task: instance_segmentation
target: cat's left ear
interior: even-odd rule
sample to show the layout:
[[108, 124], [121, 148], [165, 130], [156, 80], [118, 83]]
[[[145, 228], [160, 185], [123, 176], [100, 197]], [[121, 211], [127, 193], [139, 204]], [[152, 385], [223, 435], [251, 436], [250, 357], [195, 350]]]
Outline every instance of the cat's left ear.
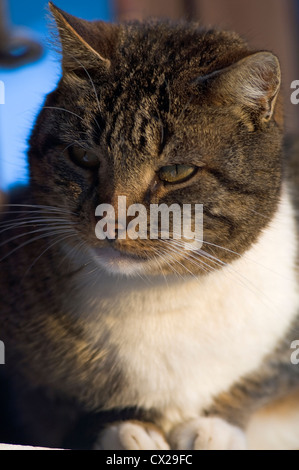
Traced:
[[77, 18], [63, 11], [50, 2], [49, 7], [55, 19], [58, 30], [62, 48], [62, 65], [64, 73], [74, 72], [85, 67], [86, 69], [95, 68], [105, 71], [109, 70], [111, 64], [111, 60], [117, 39], [118, 29], [116, 25], [111, 24], [101, 21], [88, 21]]
[[256, 52], [240, 60], [234, 64], [228, 67], [201, 78], [198, 82], [204, 85], [209, 95], [212, 94], [215, 100], [222, 104], [229, 103], [233, 103], [245, 110], [248, 110], [264, 122], [270, 121], [274, 113], [276, 103], [280, 88], [281, 78], [280, 65], [276, 56], [269, 52]]

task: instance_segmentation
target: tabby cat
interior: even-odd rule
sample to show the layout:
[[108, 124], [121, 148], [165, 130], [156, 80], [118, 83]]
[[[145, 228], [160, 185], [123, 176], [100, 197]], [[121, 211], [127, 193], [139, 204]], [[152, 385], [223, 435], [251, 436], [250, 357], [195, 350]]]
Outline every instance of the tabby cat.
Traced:
[[[0, 339], [5, 342], [6, 365], [1, 367], [0, 441], [69, 448], [108, 449], [202, 449], [295, 448], [299, 446], [299, 420], [294, 420], [296, 396], [299, 385], [299, 366], [291, 362], [291, 342], [299, 338], [296, 212], [294, 208], [295, 195], [283, 150], [284, 127], [280, 90], [280, 68], [278, 59], [270, 52], [252, 50], [241, 37], [231, 32], [203, 29], [196, 23], [156, 21], [110, 24], [100, 21], [90, 22], [76, 18], [49, 4], [58, 28], [62, 49], [62, 77], [56, 89], [47, 96], [31, 136], [29, 154], [30, 181], [28, 187], [15, 192], [2, 207], [0, 255]], [[151, 204], [203, 204], [203, 237], [201, 249], [191, 250], [171, 232], [168, 239], [122, 238], [117, 224], [113, 236], [101, 241], [96, 235], [96, 207], [105, 202], [117, 210], [118, 196], [125, 196], [128, 205], [139, 203], [148, 209]], [[276, 443], [266, 430], [268, 416]]]

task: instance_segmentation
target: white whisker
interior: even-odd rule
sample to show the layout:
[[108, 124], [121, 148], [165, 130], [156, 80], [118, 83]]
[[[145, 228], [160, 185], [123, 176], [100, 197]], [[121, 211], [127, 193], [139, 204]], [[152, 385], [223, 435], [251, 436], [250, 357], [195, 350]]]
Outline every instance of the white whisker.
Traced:
[[43, 106], [43, 109], [50, 109], [55, 110], [64, 111], [68, 113], [77, 117], [78, 118], [82, 121], [85, 120], [82, 117], [75, 113], [71, 111], [64, 108], [57, 107], [51, 106]]
[[[100, 104], [96, 90], [94, 83], [89, 73], [85, 67], [78, 59], [74, 57], [74, 58], [84, 70], [87, 75], [92, 86], [93, 90], [96, 100], [99, 112], [101, 113], [101, 109]], [[101, 131], [101, 129], [96, 119], [97, 118], [93, 118], [96, 124], [100, 131]]]
[[[43, 255], [50, 249], [58, 243], [62, 242], [63, 241], [68, 238], [72, 237], [76, 235], [76, 233], [65, 235], [65, 233], [62, 234], [64, 235], [57, 240], [56, 240], [47, 247], [34, 261], [29, 267], [26, 271], [23, 277], [23, 278], [27, 275], [30, 270]], [[59, 236], [57, 233], [57, 237]]]
[[15, 252], [24, 247], [34, 242], [42, 239], [45, 238], [59, 234], [64, 230], [65, 232], [65, 229], [58, 230], [58, 228], [56, 231], [50, 232], [46, 232], [41, 235], [38, 236], [30, 239], [20, 245], [19, 245], [8, 253], [3, 257], [0, 259], [0, 263], [1, 262], [10, 256]]
[[[36, 210], [31, 211], [7, 211], [6, 213], [10, 214], [13, 213], [24, 213], [28, 212], [33, 213], [38, 213], [38, 210], [45, 210], [51, 212], [56, 212], [77, 215], [73, 212], [69, 211], [70, 210], [60, 208], [55, 206], [51, 206], [35, 204], [1, 204], [1, 207], [14, 207], [18, 208], [20, 207], [34, 209]], [[1, 214], [5, 213], [1, 211]]]
[[[52, 229], [53, 227], [51, 226], [50, 228], [46, 223], [46, 227], [44, 227], [34, 230], [30, 231], [26, 231], [21, 234], [19, 234], [4, 241], [5, 242], [0, 243], [0, 247], [5, 245], [13, 241], [22, 237], [30, 235], [35, 233], [46, 232]], [[70, 227], [69, 226], [68, 224], [62, 224], [59, 226], [59, 230], [62, 230]], [[55, 227], [58, 225], [56, 224], [53, 226]]]

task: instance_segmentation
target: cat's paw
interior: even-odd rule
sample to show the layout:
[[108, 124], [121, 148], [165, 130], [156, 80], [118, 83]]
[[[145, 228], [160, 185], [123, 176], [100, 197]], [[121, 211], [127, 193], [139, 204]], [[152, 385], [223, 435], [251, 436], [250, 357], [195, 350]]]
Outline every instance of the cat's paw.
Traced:
[[106, 450], [169, 450], [170, 448], [159, 428], [152, 424], [135, 421], [126, 421], [122, 422], [118, 422], [110, 425], [103, 431], [93, 449]]
[[172, 444], [172, 448], [179, 450], [246, 450], [247, 447], [245, 435], [241, 429], [228, 423], [222, 419], [215, 417], [203, 417], [191, 420], [176, 427], [172, 432], [170, 436], [170, 441]]

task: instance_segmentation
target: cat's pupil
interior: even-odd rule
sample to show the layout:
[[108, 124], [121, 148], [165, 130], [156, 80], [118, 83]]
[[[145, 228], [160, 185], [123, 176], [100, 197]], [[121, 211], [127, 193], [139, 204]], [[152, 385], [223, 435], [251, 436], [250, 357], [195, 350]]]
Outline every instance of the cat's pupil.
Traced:
[[167, 183], [171, 183], [171, 184], [184, 182], [194, 176], [197, 171], [197, 167], [191, 165], [178, 164], [174, 165], [171, 165], [163, 167], [159, 170], [159, 178], [163, 181]]

